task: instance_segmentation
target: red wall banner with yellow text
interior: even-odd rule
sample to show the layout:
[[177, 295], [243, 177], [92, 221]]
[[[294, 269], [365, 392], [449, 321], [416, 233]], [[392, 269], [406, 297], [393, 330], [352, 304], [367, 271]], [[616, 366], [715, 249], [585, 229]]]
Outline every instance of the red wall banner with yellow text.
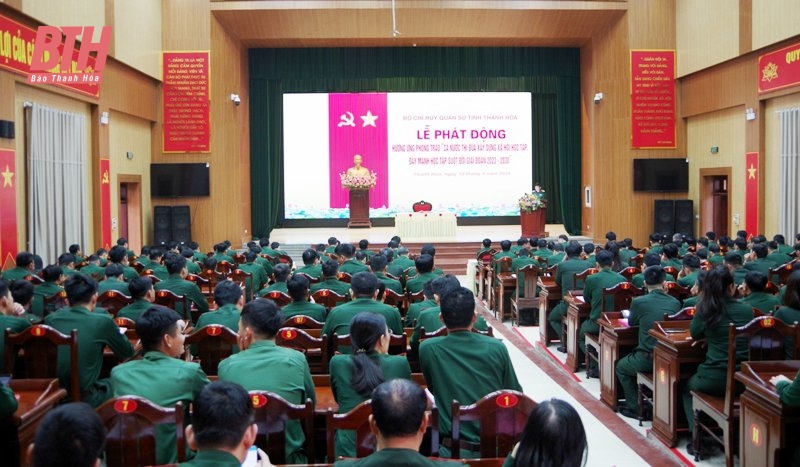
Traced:
[[163, 52], [163, 153], [197, 153], [210, 152], [209, 51], [199, 52]]
[[800, 44], [795, 44], [759, 57], [758, 68], [759, 72], [758, 87], [759, 93], [763, 93], [793, 86], [800, 84]]
[[675, 110], [675, 52], [671, 50], [631, 50], [631, 146], [635, 148], [676, 148]]
[[101, 243], [103, 248], [110, 249], [112, 240], [111, 227], [111, 205], [110, 182], [110, 159], [99, 159], [100, 193], [100, 205], [101, 227]]
[[746, 154], [745, 183], [745, 198], [746, 202], [745, 209], [745, 229], [748, 233], [748, 236], [753, 235], [758, 235], [760, 231], [758, 223], [759, 211], [759, 158], [757, 152], [749, 152]]
[[18, 251], [17, 220], [17, 205], [16, 186], [17, 181], [15, 165], [15, 152], [11, 150], [0, 149], [0, 172], [2, 176], [0, 188], [0, 255], [3, 271], [15, 266], [15, 258]]

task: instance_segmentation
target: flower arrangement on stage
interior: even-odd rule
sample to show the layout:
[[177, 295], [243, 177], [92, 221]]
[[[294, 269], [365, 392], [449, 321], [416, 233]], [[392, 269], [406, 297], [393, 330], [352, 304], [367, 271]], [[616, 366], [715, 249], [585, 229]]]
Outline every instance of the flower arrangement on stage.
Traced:
[[537, 192], [525, 193], [519, 200], [519, 206], [521, 211], [526, 213], [530, 213], [539, 209], [546, 207], [547, 201], [545, 197], [545, 193], [543, 189], [542, 191]]
[[362, 175], [348, 174], [345, 172], [340, 173], [341, 184], [343, 188], [350, 189], [370, 189], [376, 186], [377, 175], [373, 170], [368, 174]]

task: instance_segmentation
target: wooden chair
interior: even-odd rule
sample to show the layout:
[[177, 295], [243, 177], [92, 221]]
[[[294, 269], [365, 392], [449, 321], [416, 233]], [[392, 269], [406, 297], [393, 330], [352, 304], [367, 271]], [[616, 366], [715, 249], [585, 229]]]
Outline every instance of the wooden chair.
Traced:
[[[13, 333], [7, 328], [5, 332], [4, 350], [5, 354], [5, 373], [12, 374], [18, 379], [51, 378], [58, 378], [58, 350], [60, 346], [69, 346], [70, 358], [70, 378], [69, 387], [65, 388], [69, 393], [73, 401], [77, 402], [81, 401], [80, 376], [80, 370], [78, 356], [77, 330], [73, 329], [70, 335], [66, 335], [47, 325], [37, 324], [19, 333]], [[21, 365], [17, 365], [17, 369], [23, 368], [25, 372], [15, 371], [15, 359], [20, 349]]]
[[187, 275], [187, 280], [190, 280], [196, 283], [206, 297], [213, 297], [213, 292], [218, 282], [226, 279], [226, 277], [211, 269], [203, 269], [199, 274], [194, 277], [199, 277], [199, 280], [194, 280]]
[[694, 315], [695, 315], [696, 311], [695, 307], [684, 307], [676, 313], [672, 315], [664, 314], [664, 321], [672, 321], [689, 320], [693, 319]]
[[135, 321], [129, 318], [121, 317], [115, 317], [114, 320], [117, 325], [121, 328], [125, 328], [125, 335], [129, 340], [134, 341], [138, 341], [138, 335], [135, 328], [136, 324]]
[[[510, 452], [521, 437], [529, 416], [536, 405], [535, 401], [521, 392], [510, 390], [501, 390], [490, 393], [472, 404], [463, 406], [457, 401], [452, 401], [451, 412], [452, 429], [451, 458], [459, 459], [461, 447], [472, 450], [480, 450], [480, 457], [500, 457]], [[480, 445], [477, 449], [460, 440], [460, 429], [463, 422], [480, 422]]]
[[773, 282], [767, 282], [764, 292], [770, 294], [774, 295], [778, 295], [780, 292], [780, 287]]
[[280, 291], [274, 290], [267, 293], [263, 298], [269, 299], [273, 301], [280, 307], [282, 307], [292, 302], [292, 298], [287, 294]]
[[352, 275], [348, 273], [344, 272], [339, 272], [337, 277], [339, 281], [347, 283], [351, 283], [352, 277]]
[[733, 467], [734, 448], [736, 444], [735, 436], [739, 422], [739, 397], [736, 392], [734, 376], [740, 363], [737, 359], [737, 340], [746, 339], [748, 354], [747, 361], [782, 360], [786, 357], [786, 337], [797, 337], [797, 324], [788, 325], [771, 316], [761, 316], [740, 327], [730, 323], [728, 333], [728, 360], [726, 376], [726, 391], [724, 396], [715, 396], [691, 390], [695, 427], [692, 441], [695, 454], [695, 461], [700, 461], [704, 433], [708, 435], [724, 446], [726, 467]]
[[[539, 305], [539, 299], [536, 293], [537, 286], [539, 279], [539, 274], [540, 268], [533, 264], [529, 264], [519, 269], [516, 274], [516, 286], [511, 303], [512, 319], [512, 327], [515, 322], [519, 326], [519, 314], [522, 309], [535, 309], [538, 313]], [[539, 321], [534, 318], [534, 323]]]
[[223, 275], [228, 278], [232, 271], [236, 269], [236, 264], [228, 261], [218, 261], [216, 268], [216, 272]]
[[233, 261], [237, 266], [246, 262], [245, 256], [240, 253], [238, 253], [233, 255]]
[[641, 269], [641, 267], [644, 261], [644, 254], [640, 253], [638, 253], [629, 260], [629, 265], [637, 269]]
[[[644, 295], [644, 291], [634, 286], [629, 282], [621, 282], [612, 287], [603, 289], [602, 296], [601, 313], [615, 311], [619, 311], [630, 308], [630, 304], [633, 299], [638, 296]], [[599, 334], [589, 333], [585, 333], [586, 351], [584, 356], [586, 365], [588, 369], [590, 359], [598, 359], [601, 354], [601, 350]], [[591, 348], [595, 353], [590, 352]]]
[[156, 439], [160, 433], [156, 431], [157, 426], [174, 424], [177, 455], [179, 461], [184, 461], [186, 456], [186, 442], [184, 436], [184, 407], [180, 401], [173, 407], [161, 407], [144, 398], [133, 396], [124, 396], [108, 400], [96, 409], [107, 431], [105, 451], [107, 466], [112, 467], [132, 467], [156, 464]]
[[240, 269], [234, 269], [228, 276], [228, 278], [242, 287], [245, 294], [245, 300], [250, 301], [253, 299], [255, 294], [262, 284], [254, 284], [253, 279], [253, 275]]
[[295, 272], [292, 274], [305, 277], [309, 282], [309, 284], [312, 284], [319, 283], [321, 279], [318, 277], [314, 278], [307, 274], [302, 272]]
[[793, 260], [775, 268], [770, 269], [769, 274], [769, 281], [772, 283], [778, 282], [777, 283], [782, 285], [787, 283], [788, 279], [792, 272], [796, 269], [797, 265], [798, 259]]
[[326, 422], [327, 458], [330, 462], [336, 460], [335, 447], [335, 432], [338, 430], [354, 430], [356, 442], [356, 457], [360, 458], [365, 457], [374, 452], [376, 445], [376, 440], [369, 427], [369, 417], [371, 414], [371, 401], [367, 400], [358, 405], [350, 411], [344, 414], [337, 414], [330, 408], [326, 414]]
[[25, 275], [24, 279], [30, 282], [34, 285], [38, 285], [44, 283], [44, 279], [40, 276], [36, 274]]
[[[221, 361], [233, 354], [234, 347], [238, 344], [238, 334], [226, 326], [218, 324], [213, 324], [201, 327], [185, 338], [185, 345], [192, 346], [193, 351], [199, 362], [203, 371], [208, 375], [217, 375], [218, 366]], [[191, 360], [191, 354], [187, 352], [187, 360]]]
[[[191, 320], [190, 311], [189, 299], [186, 296], [178, 295], [169, 290], [163, 289], [155, 292], [155, 299], [153, 303], [173, 309], [187, 321]], [[196, 318], [195, 320], [192, 322], [196, 322]]]
[[308, 316], [304, 315], [296, 315], [289, 318], [284, 321], [281, 327], [284, 328], [289, 327], [293, 327], [299, 329], [307, 330], [312, 329], [317, 329], [321, 330], [324, 326], [323, 322], [316, 321], [316, 320]]
[[286, 426], [289, 421], [296, 420], [301, 423], [305, 439], [306, 452], [310, 463], [314, 461], [314, 407], [311, 399], [307, 399], [303, 405], [290, 403], [278, 395], [267, 391], [250, 391], [249, 393], [255, 410], [255, 422], [258, 427], [258, 433], [255, 444], [267, 453], [271, 462], [277, 464], [283, 464], [287, 462], [285, 454], [286, 438]]
[[581, 272], [574, 274], [572, 282], [572, 290], [574, 291], [578, 290], [582, 290], [585, 279], [590, 275], [595, 274], [598, 270], [595, 268], [589, 268]]
[[407, 300], [407, 302], [410, 306], [410, 304], [422, 301], [425, 299], [424, 294], [425, 293], [421, 290], [417, 292], [407, 292], [406, 294]]
[[[390, 339], [388, 353], [390, 355], [404, 355], [407, 351], [407, 338], [406, 334], [397, 335], [391, 334]], [[331, 341], [332, 353], [336, 354], [339, 348], [345, 346], [350, 347], [352, 344], [351, 339], [349, 334], [342, 335], [334, 334], [334, 335]]]
[[402, 316], [404, 316], [407, 309], [407, 301], [405, 294], [399, 294], [390, 289], [385, 289], [383, 294], [379, 299], [385, 304], [396, 307]]
[[680, 271], [676, 268], [671, 266], [665, 266], [663, 269], [666, 274], [671, 275], [675, 278], [677, 278]]
[[633, 277], [639, 273], [641, 271], [637, 268], [632, 266], [625, 268], [618, 272], [629, 282], [631, 282]]
[[293, 260], [290, 255], [286, 254], [280, 254], [278, 259], [280, 263], [284, 263], [289, 265], [291, 269], [292, 266], [293, 268]]
[[46, 316], [62, 308], [68, 307], [69, 303], [67, 297], [66, 291], [62, 290], [52, 295], [43, 297], [43, 316]]
[[119, 291], [115, 290], [107, 290], [98, 296], [97, 302], [97, 306], [104, 308], [113, 316], [116, 316], [119, 310], [128, 305], [133, 303], [133, 299]]
[[312, 374], [328, 374], [328, 359], [329, 355], [328, 346], [328, 339], [324, 336], [317, 338], [311, 336], [304, 330], [290, 327], [280, 329], [275, 339], [276, 345], [293, 349], [302, 352], [306, 357]]
[[325, 306], [328, 312], [334, 307], [339, 304], [347, 301], [347, 297], [332, 290], [328, 289], [322, 289], [310, 294], [315, 303]]
[[[491, 309], [495, 314], [496, 318], [499, 311], [501, 315], [499, 319], [503, 320], [506, 309], [505, 304], [508, 303], [510, 308], [511, 297], [514, 292], [513, 287], [516, 287], [516, 279], [513, 274], [511, 264], [513, 260], [511, 257], [503, 257], [493, 262], [494, 279], [490, 289], [492, 292]], [[503, 285], [504, 295], [500, 296], [501, 282]]]
[[669, 281], [665, 283], [666, 293], [671, 296], [677, 299], [682, 303], [686, 299], [692, 296], [690, 287], [684, 287], [677, 283], [678, 282]]

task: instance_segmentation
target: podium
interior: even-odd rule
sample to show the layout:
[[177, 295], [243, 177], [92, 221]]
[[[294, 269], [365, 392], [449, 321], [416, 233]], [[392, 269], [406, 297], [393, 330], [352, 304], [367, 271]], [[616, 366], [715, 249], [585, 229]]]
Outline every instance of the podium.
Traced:
[[531, 212], [520, 211], [521, 237], [545, 237], [549, 234], [544, 231], [546, 214], [546, 208], [541, 208]]
[[350, 215], [347, 227], [352, 228], [364, 227], [368, 228], [372, 227], [369, 215], [369, 189], [349, 189], [349, 207]]

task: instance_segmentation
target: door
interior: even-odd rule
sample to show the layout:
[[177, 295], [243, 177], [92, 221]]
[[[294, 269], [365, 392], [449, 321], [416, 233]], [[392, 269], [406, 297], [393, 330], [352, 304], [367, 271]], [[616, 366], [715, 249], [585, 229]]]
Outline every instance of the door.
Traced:
[[119, 194], [118, 227], [119, 237], [124, 237], [128, 239], [129, 247], [132, 251], [139, 252], [143, 244], [142, 225], [141, 177], [138, 175], [119, 175]]
[[701, 169], [701, 228], [700, 235], [704, 235], [708, 231], [712, 231], [719, 235], [731, 235], [730, 220], [730, 168], [718, 168], [716, 169]]

